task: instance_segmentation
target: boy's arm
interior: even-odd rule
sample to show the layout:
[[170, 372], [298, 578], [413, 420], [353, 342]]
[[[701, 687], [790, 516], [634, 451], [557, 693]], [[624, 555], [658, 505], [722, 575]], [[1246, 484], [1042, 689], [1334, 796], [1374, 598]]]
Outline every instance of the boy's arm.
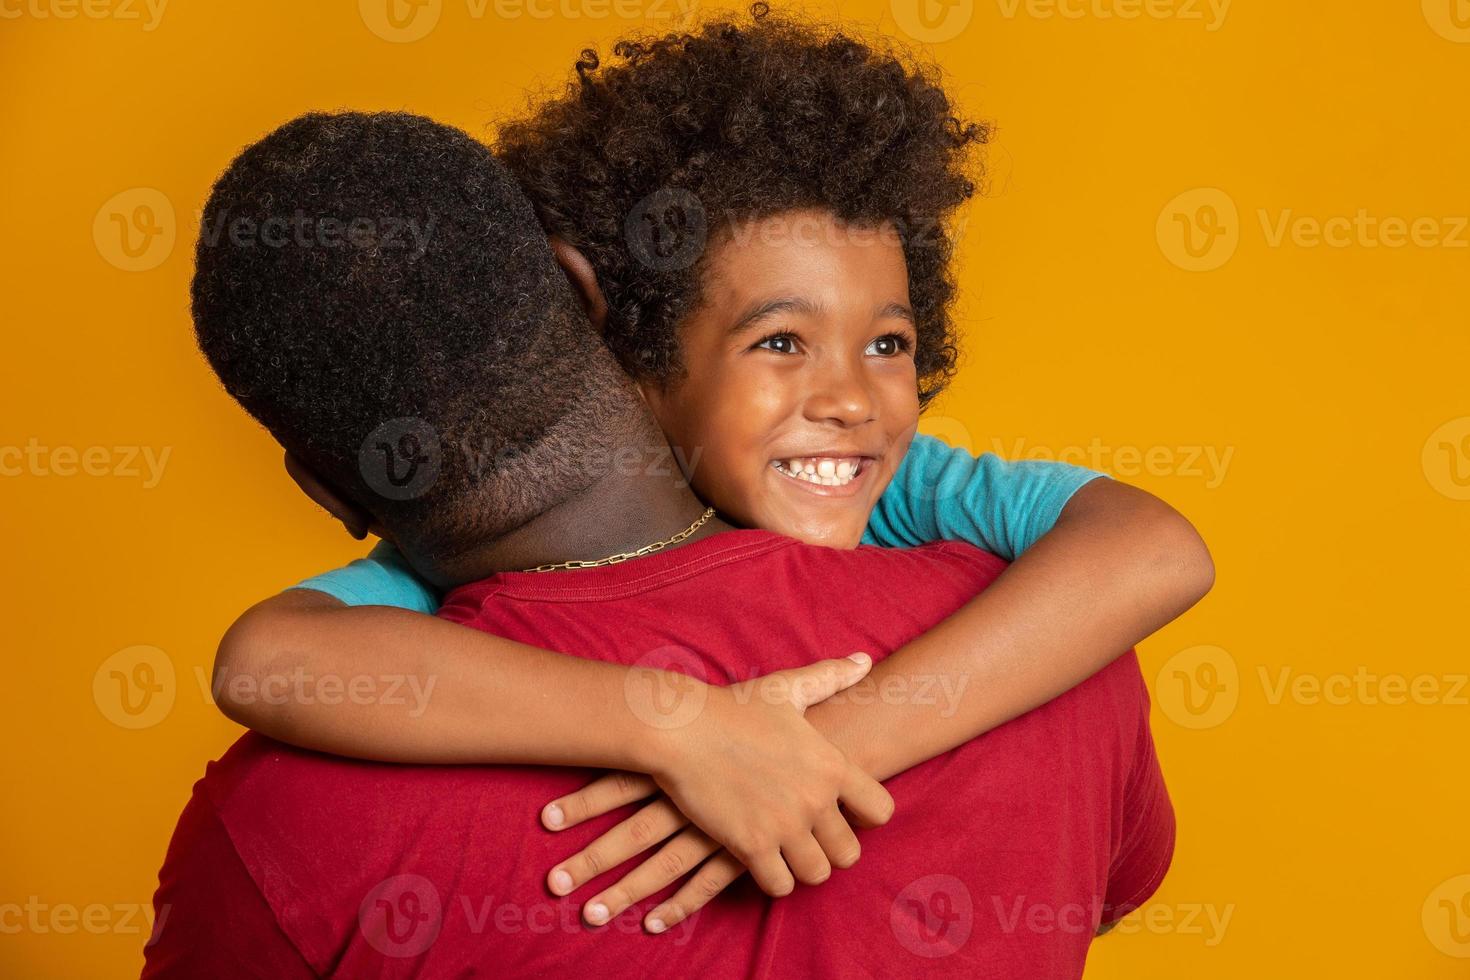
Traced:
[[[650, 771], [650, 732], [627, 707], [624, 685], [627, 669], [598, 661], [577, 659], [485, 634], [433, 616], [441, 600], [386, 540], [364, 558], [304, 582], [251, 608], [226, 632], [216, 656], [214, 685], [218, 706], [232, 720], [286, 743], [347, 756], [403, 763], [503, 763], [608, 766]], [[592, 730], [627, 739], [623, 745], [599, 744], [585, 737]], [[567, 715], [585, 720], [586, 728], [560, 724]], [[523, 683], [530, 676], [539, 679], [534, 689]]]
[[[1028, 548], [991, 585], [945, 621], [893, 653], [844, 696], [808, 710], [807, 718], [868, 772], [881, 780], [955, 747], [1075, 686], [1196, 603], [1213, 586], [1213, 563], [1202, 539], [1186, 519], [1151, 494], [1111, 480], [1090, 480], [1070, 497], [1054, 527]], [[942, 679], [941, 689], [960, 692], [952, 705], [915, 704], [881, 696], [884, 690], [915, 690], [919, 679]]]
[[[824, 851], [848, 829], [837, 803], [845, 804], [854, 820], [881, 825], [892, 812], [892, 797], [803, 719], [804, 708], [861, 678], [872, 662], [867, 658], [839, 658], [780, 673], [785, 700], [754, 698], [736, 688], [715, 687], [681, 674], [624, 666], [542, 650], [417, 612], [384, 606], [348, 606], [320, 591], [295, 588], [249, 609], [226, 634], [216, 661], [215, 696], [226, 715], [267, 735], [303, 747], [362, 758], [423, 763], [505, 763], [590, 766], [646, 772], [700, 827], [753, 862], [748, 865], [763, 889], [777, 895], [825, 873]], [[689, 723], [671, 728], [657, 724], [656, 698], [670, 691], [701, 706]], [[813, 827], [831, 828], [829, 839], [813, 842]]]
[[[219, 709], [238, 723], [289, 744], [350, 757], [419, 764], [526, 763], [597, 766], [649, 771], [649, 728], [627, 709], [624, 691], [625, 667], [570, 657], [498, 638], [410, 609], [373, 605], [350, 606], [323, 592], [298, 587], [269, 598], [246, 611], [225, 634], [215, 660], [214, 689]], [[606, 733], [607, 741], [587, 739], [588, 730]], [[524, 676], [539, 678], [533, 687], [521, 683]], [[575, 715], [578, 725], [562, 723]]]

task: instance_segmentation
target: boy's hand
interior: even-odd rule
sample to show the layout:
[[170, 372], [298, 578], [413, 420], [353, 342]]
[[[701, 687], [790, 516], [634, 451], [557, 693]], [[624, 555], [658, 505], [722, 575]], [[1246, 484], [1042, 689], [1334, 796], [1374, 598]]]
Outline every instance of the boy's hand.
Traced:
[[[554, 893], [565, 895], [607, 868], [615, 867], [674, 833], [664, 846], [612, 886], [593, 897], [583, 907], [584, 918], [593, 925], [602, 924], [697, 868], [673, 895], [643, 916], [644, 927], [653, 933], [661, 933], [694, 914], [745, 872], [745, 868], [733, 855], [689, 822], [665, 795], [655, 800], [552, 870], [547, 881]], [[645, 797], [658, 789], [650, 778], [635, 773], [615, 773], [597, 780], [565, 799], [563, 805], [587, 819]], [[848, 868], [857, 861], [861, 849], [854, 837], [849, 847], [831, 859], [833, 866]]]
[[668, 794], [667, 809], [629, 822], [628, 837], [638, 846], [613, 860], [591, 847], [577, 864], [577, 878], [553, 876], [553, 890], [565, 894], [596, 874], [657, 843], [684, 826], [679, 811], [731, 852], [769, 895], [789, 894], [797, 880], [813, 885], [828, 878], [833, 864], [843, 868], [856, 859], [857, 841], [837, 804], [844, 804], [860, 825], [879, 826], [890, 817], [894, 803], [884, 788], [856, 766], [802, 717], [806, 708], [859, 681], [871, 668], [871, 659], [862, 654], [771, 674], [730, 688], [708, 687], [703, 705], [688, 723], [667, 733], [651, 779], [618, 773], [545, 807], [542, 818], [549, 828], [559, 830], [662, 789]]

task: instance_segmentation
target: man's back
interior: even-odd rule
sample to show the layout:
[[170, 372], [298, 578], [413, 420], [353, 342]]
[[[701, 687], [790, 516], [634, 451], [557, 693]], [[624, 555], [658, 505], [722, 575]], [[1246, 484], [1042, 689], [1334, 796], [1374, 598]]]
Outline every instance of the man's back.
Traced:
[[[1147, 728], [1147, 697], [1132, 653], [1083, 684], [1044, 707], [888, 782], [898, 808], [888, 826], [863, 833], [864, 855], [858, 866], [773, 904], [744, 878], [693, 919], [658, 937], [641, 933], [640, 915], [671, 888], [596, 930], [580, 924], [579, 903], [616, 878], [617, 868], [570, 899], [552, 897], [543, 884], [548, 869], [626, 816], [614, 813], [554, 835], [539, 828], [539, 807], [593, 777], [590, 770], [535, 767], [419, 767], [379, 765], [317, 755], [247, 735], [202, 780], [174, 838], [156, 902], [172, 907], [148, 962], [158, 973], [187, 962], [212, 930], [231, 929], [242, 950], [277, 950], [276, 975], [292, 957], [305, 970], [349, 976], [697, 975], [701, 977], [947, 975], [1050, 978], [1078, 975], [1096, 920], [1114, 918], [1151, 894], [1168, 866], [1174, 825]], [[452, 592], [440, 615], [517, 640], [612, 662], [680, 669], [722, 684], [860, 649], [880, 659], [957, 609], [1003, 570], [1001, 561], [964, 545], [843, 551], [805, 546], [763, 531], [725, 533], [632, 563], [581, 572], [501, 575]], [[944, 711], [964, 689], [937, 680], [883, 696], [928, 699]], [[652, 691], [650, 724], [673, 724], [697, 706]], [[204, 856], [211, 856], [217, 877], [202, 886]], [[212, 921], [225, 909], [236, 919], [229, 927]]]

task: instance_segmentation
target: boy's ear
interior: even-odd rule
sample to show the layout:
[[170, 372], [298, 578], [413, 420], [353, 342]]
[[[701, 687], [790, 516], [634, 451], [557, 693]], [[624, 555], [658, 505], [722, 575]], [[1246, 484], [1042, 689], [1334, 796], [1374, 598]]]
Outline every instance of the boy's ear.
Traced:
[[284, 459], [286, 471], [301, 490], [317, 504], [342, 523], [350, 535], [358, 540], [364, 539], [370, 531], [377, 532], [372, 516], [357, 506], [348, 502], [324, 482], [304, 463], [287, 450]]
[[551, 235], [549, 241], [557, 261], [570, 282], [597, 334], [601, 336], [605, 329], [607, 314], [606, 300], [597, 282], [595, 272], [590, 262], [582, 252], [557, 235]]

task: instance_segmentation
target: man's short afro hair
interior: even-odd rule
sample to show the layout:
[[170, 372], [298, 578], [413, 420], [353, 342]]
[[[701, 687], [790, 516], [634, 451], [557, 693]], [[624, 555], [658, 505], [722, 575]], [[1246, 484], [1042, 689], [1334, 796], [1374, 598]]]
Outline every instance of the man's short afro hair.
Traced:
[[344, 112], [297, 117], [244, 150], [216, 182], [203, 213], [191, 297], [198, 344], [228, 391], [288, 449], [340, 492], [362, 505], [424, 558], [439, 561], [527, 520], [569, 490], [530, 464], [554, 433], [560, 454], [577, 452], [566, 440], [569, 419], [583, 416], [610, 388], [629, 384], [591, 327], [519, 185], [483, 144], [454, 128], [407, 113]]
[[[952, 240], [947, 220], [974, 192], [980, 171], [972, 149], [989, 138], [986, 126], [958, 118], [935, 70], [833, 29], [771, 15], [765, 4], [755, 4], [750, 23], [717, 18], [693, 32], [621, 41], [612, 48], [618, 61], [604, 65], [594, 50], [583, 51], [565, 95], [535, 107], [531, 116], [500, 128], [495, 151], [521, 182], [548, 231], [566, 238], [589, 258], [608, 303], [605, 339], [632, 376], [667, 383], [681, 372], [676, 327], [699, 300], [698, 252], [723, 226], [798, 209], [821, 209], [858, 226], [893, 222], [903, 242], [918, 337], [915, 359], [922, 403], [944, 388], [955, 369], [956, 350], [950, 317]], [[695, 238], [692, 257], [680, 235]]]

